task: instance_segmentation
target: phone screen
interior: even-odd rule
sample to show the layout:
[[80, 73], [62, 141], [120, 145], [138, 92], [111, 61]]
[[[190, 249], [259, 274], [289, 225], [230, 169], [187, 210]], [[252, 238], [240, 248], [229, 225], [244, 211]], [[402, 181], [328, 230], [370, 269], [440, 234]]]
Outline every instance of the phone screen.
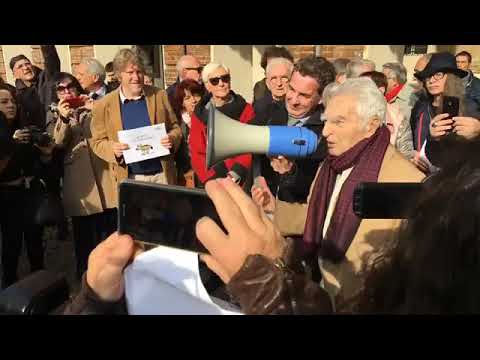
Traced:
[[159, 245], [172, 247], [200, 253], [209, 253], [196, 237], [195, 228], [197, 221], [204, 216], [210, 217], [223, 229], [213, 203], [204, 190], [176, 186], [155, 184], [129, 180], [125, 180], [119, 186], [119, 233], [128, 234], [149, 248]]
[[79, 97], [74, 97], [66, 99], [66, 102], [68, 102], [70, 106], [70, 107], [75, 109], [84, 105], [85, 105], [85, 101], [83, 98]]
[[459, 115], [459, 99], [458, 97], [448, 96], [444, 96], [443, 99], [443, 113], [447, 113], [449, 114], [449, 118], [451, 118], [455, 117]]
[[358, 217], [365, 219], [400, 219], [407, 218], [411, 215], [411, 211], [417, 203], [422, 190], [423, 183], [369, 183], [360, 183], [354, 191], [353, 210]]

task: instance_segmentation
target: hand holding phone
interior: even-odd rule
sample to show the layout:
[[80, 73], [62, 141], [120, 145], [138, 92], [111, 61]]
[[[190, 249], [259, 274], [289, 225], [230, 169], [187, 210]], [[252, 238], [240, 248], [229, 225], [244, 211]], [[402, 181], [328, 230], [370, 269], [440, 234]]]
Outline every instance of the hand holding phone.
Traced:
[[451, 116], [447, 113], [443, 113], [437, 115], [431, 120], [429, 129], [430, 131], [430, 135], [433, 140], [439, 140], [443, 136], [449, 133], [452, 129], [454, 125], [454, 120], [449, 117]]
[[449, 114], [449, 118], [451, 118], [459, 116], [459, 108], [460, 102], [458, 97], [448, 96], [443, 96], [443, 98], [442, 113], [447, 113]]
[[71, 97], [64, 100], [69, 104], [69, 105], [72, 109], [76, 109], [80, 107], [85, 105], [85, 98], [80, 96], [76, 96], [78, 97]]
[[216, 212], [215, 207], [204, 190], [187, 188], [178, 186], [165, 185], [129, 180], [124, 180], [119, 187], [119, 234], [129, 234], [146, 249], [160, 245], [167, 246], [200, 253], [209, 253], [198, 240], [195, 231], [197, 221], [207, 215], [221, 226], [221, 222]]

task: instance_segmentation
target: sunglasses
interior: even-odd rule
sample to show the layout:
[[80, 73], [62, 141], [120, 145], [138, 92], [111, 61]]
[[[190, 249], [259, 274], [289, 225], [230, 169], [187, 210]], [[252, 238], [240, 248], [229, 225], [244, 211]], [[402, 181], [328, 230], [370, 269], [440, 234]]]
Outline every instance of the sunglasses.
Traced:
[[76, 89], [75, 85], [71, 84], [67, 84], [69, 85], [60, 85], [56, 86], [56, 91], [61, 92], [63, 92], [67, 90], [72, 90]]
[[203, 67], [187, 67], [183, 69], [188, 70], [193, 70], [199, 72], [197, 73], [201, 73], [203, 69]]
[[231, 78], [230, 74], [228, 74], [218, 77], [211, 78], [210, 77], [209, 82], [214, 86], [218, 85], [220, 80], [222, 80], [223, 83], [230, 83], [231, 79]]

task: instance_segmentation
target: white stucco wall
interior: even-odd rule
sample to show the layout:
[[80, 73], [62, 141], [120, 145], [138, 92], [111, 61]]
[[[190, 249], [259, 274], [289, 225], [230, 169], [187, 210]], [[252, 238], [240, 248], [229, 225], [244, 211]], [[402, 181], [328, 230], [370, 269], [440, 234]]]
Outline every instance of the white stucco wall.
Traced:
[[131, 45], [94, 45], [94, 55], [97, 60], [98, 60], [105, 66], [108, 62], [113, 61], [113, 59], [115, 55], [120, 49], [125, 48], [130, 48], [133, 46]]

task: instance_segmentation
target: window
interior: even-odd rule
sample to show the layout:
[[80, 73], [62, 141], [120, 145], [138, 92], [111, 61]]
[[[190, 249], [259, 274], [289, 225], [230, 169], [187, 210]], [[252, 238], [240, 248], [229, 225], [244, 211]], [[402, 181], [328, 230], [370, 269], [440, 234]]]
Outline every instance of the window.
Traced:
[[427, 52], [428, 45], [405, 45], [405, 50], [404, 54], [407, 55], [419, 55], [426, 54]]

